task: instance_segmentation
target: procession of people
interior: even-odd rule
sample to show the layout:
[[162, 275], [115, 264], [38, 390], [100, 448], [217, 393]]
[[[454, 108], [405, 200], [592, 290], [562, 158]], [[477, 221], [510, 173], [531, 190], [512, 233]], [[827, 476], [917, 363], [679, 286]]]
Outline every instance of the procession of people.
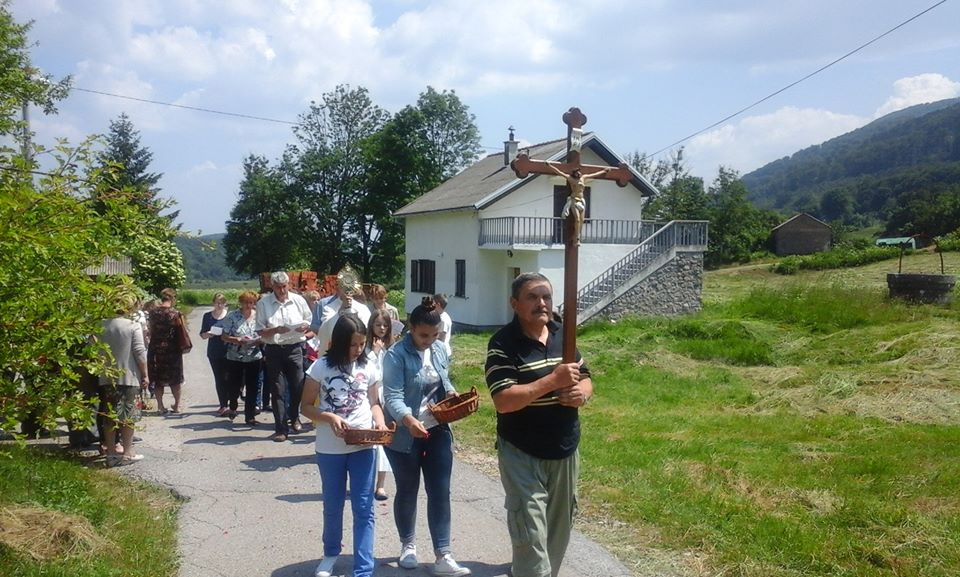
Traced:
[[[335, 294], [323, 300], [315, 292], [304, 297], [292, 290], [288, 273], [278, 271], [270, 274], [270, 291], [260, 295], [248, 290], [240, 294], [234, 311], [221, 293], [216, 294], [197, 334], [204, 340], [218, 403], [216, 416], [235, 421], [243, 401], [243, 426], [256, 431], [261, 413], [273, 413], [273, 441], [282, 442], [312, 426], [323, 508], [321, 558], [314, 577], [332, 576], [342, 551], [343, 517], [348, 499], [353, 517], [353, 577], [374, 575], [373, 501], [392, 499], [399, 567], [413, 570], [424, 562], [415, 545], [420, 483], [426, 492], [426, 518], [433, 550], [429, 571], [440, 577], [460, 577], [471, 574], [468, 564], [457, 560], [451, 547], [451, 482], [454, 463], [453, 425], [436, 419], [432, 407], [458, 394], [450, 378], [452, 321], [446, 310], [446, 295], [429, 295], [400, 323], [396, 309], [386, 308], [386, 289], [376, 284], [367, 300], [354, 274], [339, 274]], [[510, 300], [515, 319], [490, 338], [485, 369], [486, 381], [497, 416], [497, 451], [512, 549], [511, 573], [516, 577], [557, 577], [569, 541], [577, 500], [579, 412], [593, 392], [589, 369], [578, 354], [574, 363], [561, 360], [562, 334], [554, 314], [551, 283], [539, 273], [523, 273], [515, 279]], [[145, 331], [135, 322], [107, 340], [125, 360], [127, 377], [110, 390], [122, 391], [153, 383], [160, 416], [182, 413], [183, 364], [185, 320], [176, 307], [176, 291], [165, 289], [160, 306], [146, 316]], [[107, 444], [108, 465], [126, 464], [144, 458], [132, 452], [132, 427], [111, 421], [111, 426], [122, 433], [120, 442]], [[121, 420], [130, 413], [130, 394], [113, 393], [106, 409]], [[350, 430], [391, 433], [381, 442], [348, 444]], [[388, 473], [393, 475], [396, 490], [389, 497], [383, 484]], [[167, 385], [175, 395], [170, 409], [161, 403]]]

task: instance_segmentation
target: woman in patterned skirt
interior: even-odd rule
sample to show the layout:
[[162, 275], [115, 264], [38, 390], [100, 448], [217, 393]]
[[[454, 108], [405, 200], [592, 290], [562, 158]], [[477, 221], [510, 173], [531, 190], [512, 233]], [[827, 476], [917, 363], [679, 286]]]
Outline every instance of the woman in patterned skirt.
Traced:
[[[176, 308], [176, 291], [171, 288], [161, 290], [161, 303], [150, 313], [149, 320], [150, 327], [149, 362], [148, 372], [154, 385], [158, 409], [161, 414], [171, 413], [179, 413], [181, 409], [181, 386], [184, 380], [183, 361], [179, 340], [180, 323], [185, 323], [183, 316]], [[164, 406], [163, 397], [165, 387], [170, 387], [175, 402], [169, 412]]]

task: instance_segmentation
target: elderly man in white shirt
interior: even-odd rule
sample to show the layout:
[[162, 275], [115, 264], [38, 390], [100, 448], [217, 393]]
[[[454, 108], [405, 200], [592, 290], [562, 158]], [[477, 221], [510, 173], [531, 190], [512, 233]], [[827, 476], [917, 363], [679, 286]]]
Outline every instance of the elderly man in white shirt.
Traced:
[[291, 431], [295, 433], [303, 430], [299, 420], [299, 409], [302, 393], [304, 375], [303, 368], [303, 344], [313, 319], [312, 312], [304, 299], [299, 294], [289, 292], [289, 276], [283, 270], [271, 274], [272, 293], [264, 295], [258, 302], [256, 308], [256, 329], [264, 344], [264, 356], [266, 363], [267, 383], [271, 388], [272, 411], [275, 421], [275, 432], [271, 438], [276, 442], [286, 441]]

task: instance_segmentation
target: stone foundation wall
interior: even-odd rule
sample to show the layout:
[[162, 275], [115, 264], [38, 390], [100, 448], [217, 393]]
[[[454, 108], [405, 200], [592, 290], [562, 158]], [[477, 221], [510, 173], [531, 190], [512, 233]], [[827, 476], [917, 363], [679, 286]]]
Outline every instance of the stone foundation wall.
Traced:
[[696, 252], [677, 252], [677, 257], [602, 310], [595, 318], [602, 318], [616, 320], [629, 315], [644, 316], [675, 316], [698, 312], [702, 309], [703, 267], [703, 254]]

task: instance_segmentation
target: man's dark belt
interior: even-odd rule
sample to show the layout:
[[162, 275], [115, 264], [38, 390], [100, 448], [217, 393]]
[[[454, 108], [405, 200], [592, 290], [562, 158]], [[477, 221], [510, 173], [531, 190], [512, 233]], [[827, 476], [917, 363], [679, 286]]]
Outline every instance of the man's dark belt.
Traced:
[[286, 344], [276, 344], [268, 343], [264, 345], [267, 347], [286, 348], [297, 347], [301, 347], [304, 341], [300, 341], [296, 343]]

